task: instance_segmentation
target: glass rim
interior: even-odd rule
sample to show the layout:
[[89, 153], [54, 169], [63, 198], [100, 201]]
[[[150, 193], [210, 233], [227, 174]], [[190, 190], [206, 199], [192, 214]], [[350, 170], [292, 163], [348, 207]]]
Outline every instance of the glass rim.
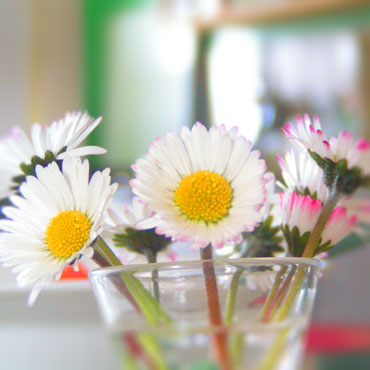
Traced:
[[169, 268], [172, 270], [179, 270], [184, 267], [190, 266], [199, 267], [205, 262], [210, 261], [216, 265], [234, 265], [240, 263], [250, 265], [263, 265], [268, 264], [285, 265], [297, 265], [313, 267], [319, 269], [321, 265], [319, 260], [315, 258], [293, 257], [258, 257], [254, 258], [237, 258], [227, 259], [223, 258], [219, 259], [205, 260], [179, 261], [152, 263], [123, 265], [97, 268], [89, 272], [89, 279], [94, 278], [110, 276], [122, 272], [138, 272], [149, 271], [156, 267], [160, 269], [163, 268]]

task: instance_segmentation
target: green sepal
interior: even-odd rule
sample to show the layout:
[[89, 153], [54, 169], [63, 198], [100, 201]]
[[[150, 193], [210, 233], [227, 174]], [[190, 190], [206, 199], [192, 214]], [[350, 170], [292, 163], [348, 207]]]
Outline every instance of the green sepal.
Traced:
[[[67, 148], [67, 146], [65, 146], [61, 149], [60, 150], [57, 154], [58, 155], [62, 154], [62, 153], [66, 152]], [[54, 154], [49, 151], [47, 152], [51, 153], [52, 155]]]
[[370, 183], [369, 177], [363, 176], [361, 171], [358, 167], [348, 168], [348, 163], [346, 159], [342, 159], [336, 162], [328, 158], [324, 158], [320, 157], [317, 153], [307, 150], [312, 158], [324, 172], [324, 182], [326, 186], [330, 189], [336, 186], [336, 190], [341, 193], [346, 195], [350, 195], [355, 191], [361, 186], [365, 186]]
[[235, 246], [235, 252], [239, 252], [241, 257], [273, 257], [277, 253], [281, 252], [285, 249], [280, 245], [283, 239], [279, 234], [281, 228], [272, 226], [273, 216], [269, 215], [252, 233], [242, 233], [243, 242]]
[[43, 166], [45, 162], [43, 159], [37, 156], [33, 156], [31, 159], [31, 164], [34, 169], [37, 165], [39, 165]]
[[[26, 177], [25, 175], [20, 175], [13, 177], [13, 182], [17, 184], [19, 184], [23, 183]], [[15, 191], [18, 187], [18, 185], [14, 185], [14, 189]]]
[[57, 159], [54, 154], [50, 151], [46, 151], [44, 158], [37, 156], [32, 156], [30, 164], [22, 163], [20, 164], [20, 168], [24, 175], [18, 175], [12, 178], [12, 181], [14, 185], [12, 189], [17, 190], [19, 187], [25, 180], [27, 176], [36, 176], [36, 167], [39, 165], [43, 167], [47, 167], [51, 163], [55, 161], [58, 165], [60, 169], [62, 165], [62, 161]]
[[316, 255], [326, 252], [330, 249], [334, 247], [334, 245], [332, 245], [330, 241], [327, 241], [327, 242], [323, 244], [316, 248], [314, 255]]
[[[302, 255], [308, 242], [312, 232], [308, 231], [301, 235], [297, 226], [294, 226], [292, 230], [288, 227], [290, 226], [286, 225], [281, 227], [286, 241], [288, 245], [289, 255], [293, 257], [302, 257]], [[318, 246], [314, 252], [314, 256], [322, 253], [327, 251], [333, 247], [330, 241], [325, 242], [324, 244], [320, 244], [322, 240], [321, 237], [318, 244]]]
[[171, 239], [155, 233], [155, 229], [143, 230], [139, 230], [129, 227], [125, 229], [125, 233], [117, 234], [114, 235], [113, 241], [116, 247], [126, 248], [130, 251], [145, 255], [145, 256], [152, 255], [156, 255], [160, 252], [164, 250], [172, 243]]
[[308, 196], [313, 200], [317, 200], [318, 198], [318, 193], [316, 190], [313, 194], [311, 191], [308, 187], [295, 187], [294, 190], [295, 191], [297, 195]]
[[[61, 160], [57, 160], [56, 156], [52, 152], [48, 150], [45, 153], [44, 159], [38, 156], [33, 156], [31, 159], [30, 164], [22, 163], [19, 165], [20, 169], [23, 174], [17, 175], [12, 178], [12, 185], [9, 186], [14, 192], [19, 192], [19, 188], [23, 182], [25, 182], [27, 176], [36, 176], [36, 167], [39, 165], [45, 168], [52, 162], [56, 162], [59, 168], [61, 169], [63, 161]], [[5, 200], [6, 198], [2, 199]]]
[[[22, 163], [21, 162], [20, 167], [25, 176], [24, 177], [29, 175], [33, 175], [34, 173], [34, 166], [32, 164], [28, 165], [24, 164], [26, 163]], [[15, 183], [17, 178], [20, 178], [20, 176], [16, 176], [18, 177], [14, 177], [13, 180]]]
[[311, 232], [306, 232], [302, 235], [301, 236], [297, 226], [294, 226], [292, 230], [291, 231], [289, 227], [290, 226], [286, 225], [281, 227], [283, 233], [288, 246], [288, 251], [290, 256], [295, 257], [301, 257], [308, 242]]

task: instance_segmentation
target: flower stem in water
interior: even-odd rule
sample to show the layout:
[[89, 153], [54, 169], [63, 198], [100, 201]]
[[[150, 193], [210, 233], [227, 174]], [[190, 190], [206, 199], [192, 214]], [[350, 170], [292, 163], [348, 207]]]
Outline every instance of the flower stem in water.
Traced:
[[[157, 302], [160, 302], [160, 298], [159, 281], [159, 277], [158, 270], [154, 267], [151, 273], [152, 287], [152, 292]], [[148, 250], [145, 250], [145, 254], [149, 263], [157, 263], [157, 255]]]
[[[203, 261], [203, 270], [205, 281], [210, 324], [217, 330], [223, 330], [222, 325], [223, 325], [221, 312], [220, 308], [219, 299], [216, 276], [214, 268], [214, 262], [212, 261], [212, 245], [210, 244], [205, 248], [201, 250], [201, 258]], [[220, 368], [223, 370], [231, 370], [227, 342], [227, 336], [225, 332], [216, 332], [213, 336], [213, 341], [216, 355], [219, 361]]]

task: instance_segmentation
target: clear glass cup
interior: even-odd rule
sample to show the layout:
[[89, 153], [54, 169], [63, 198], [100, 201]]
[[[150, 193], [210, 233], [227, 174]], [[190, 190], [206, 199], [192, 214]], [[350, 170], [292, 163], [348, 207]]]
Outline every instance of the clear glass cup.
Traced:
[[90, 273], [90, 278], [102, 315], [126, 369], [144, 369], [203, 370], [219, 369], [298, 370], [300, 365], [303, 335], [307, 326], [312, 309], [320, 266], [318, 260], [301, 258], [249, 258], [241, 259], [164, 263], [98, 269]]

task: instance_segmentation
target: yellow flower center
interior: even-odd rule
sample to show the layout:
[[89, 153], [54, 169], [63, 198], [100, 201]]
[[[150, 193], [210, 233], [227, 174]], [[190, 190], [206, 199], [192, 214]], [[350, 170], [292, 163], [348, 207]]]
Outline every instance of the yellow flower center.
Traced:
[[60, 212], [56, 217], [52, 218], [46, 230], [45, 236], [45, 240], [50, 253], [56, 257], [67, 259], [82, 248], [83, 248], [89, 238], [91, 226], [92, 225], [86, 215], [78, 211], [70, 210], [71, 211]]
[[231, 205], [232, 197], [232, 188], [226, 179], [222, 176], [213, 172], [203, 170], [191, 174], [183, 178], [180, 182], [178, 187], [175, 192], [174, 199], [175, 203], [186, 216], [192, 220], [216, 223], [228, 214]]

